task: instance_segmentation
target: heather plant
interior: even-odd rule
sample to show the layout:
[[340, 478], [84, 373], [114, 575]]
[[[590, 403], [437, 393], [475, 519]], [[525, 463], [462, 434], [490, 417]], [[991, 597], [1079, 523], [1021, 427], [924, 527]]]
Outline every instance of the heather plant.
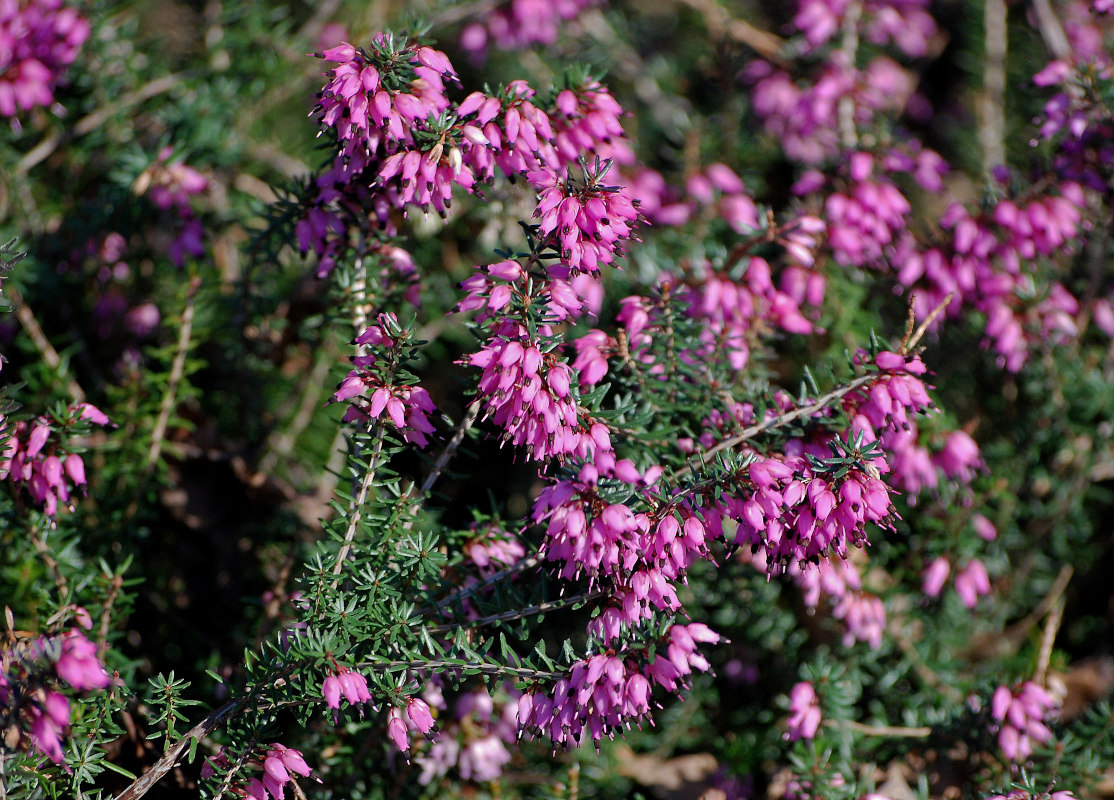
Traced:
[[417, 24], [400, 7], [94, 4], [0, 2], [0, 110], [11, 130], [0, 142], [3, 293], [11, 308], [2, 343], [0, 597], [0, 797], [631, 797], [781, 798], [1100, 797], [1114, 761], [1109, 605], [1112, 344], [1109, 3], [964, 4], [960, 17], [922, 0], [808, 0], [774, 11], [686, 0], [666, 10], [587, 2], [430, 4]]

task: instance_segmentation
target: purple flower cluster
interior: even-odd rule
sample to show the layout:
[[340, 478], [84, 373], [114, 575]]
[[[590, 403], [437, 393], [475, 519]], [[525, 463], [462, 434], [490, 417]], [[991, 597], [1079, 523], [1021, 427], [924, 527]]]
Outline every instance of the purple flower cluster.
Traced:
[[[928, 0], [870, 0], [861, 3], [859, 26], [869, 42], [880, 45], [890, 42], [907, 55], [915, 57], [925, 56], [937, 29], [934, 19], [927, 10]], [[804, 36], [810, 50], [826, 45], [840, 30], [854, 0], [801, 0], [793, 24]]]
[[[802, 592], [806, 607], [813, 609], [819, 608], [822, 596], [832, 604], [830, 611], [834, 618], [842, 621], [846, 629], [843, 639], [844, 646], [850, 646], [857, 641], [865, 642], [874, 650], [881, 646], [886, 620], [886, 611], [882, 600], [874, 594], [864, 591], [859, 570], [852, 559], [821, 558], [816, 563], [790, 564], [788, 571]], [[754, 557], [756, 561], [765, 560], [760, 550]]]
[[[794, 334], [804, 335], [814, 332], [816, 326], [803, 315], [798, 300], [774, 286], [770, 265], [765, 259], [756, 256], [750, 258], [743, 276], [736, 280], [705, 265], [705, 279], [701, 282], [693, 278], [679, 293], [687, 316], [705, 323], [699, 336], [703, 348], [693, 348], [689, 356], [706, 358], [718, 353], [726, 353], [733, 369], [741, 371], [747, 366], [751, 350], [759, 336], [775, 328]], [[635, 352], [650, 344], [649, 334], [634, 329], [636, 324], [628, 328], [628, 337]]]
[[785, 737], [788, 741], [794, 741], [814, 738], [821, 722], [821, 712], [817, 695], [811, 683], [803, 681], [796, 684], [790, 692], [790, 699], [788, 727]]
[[841, 104], [852, 103], [851, 125], [866, 130], [879, 115], [897, 113], [905, 107], [914, 90], [912, 76], [894, 61], [884, 56], [876, 56], [862, 71], [849, 64], [836, 53], [831, 62], [825, 65], [813, 83], [800, 85], [785, 71], [775, 68], [766, 62], [753, 62], [744, 74], [754, 85], [752, 97], [755, 111], [762, 119], [767, 132], [781, 141], [787, 155], [803, 164], [816, 165], [839, 155], [842, 147], [839, 116]]
[[535, 214], [539, 221], [539, 234], [544, 237], [552, 237], [563, 263], [572, 275], [583, 273], [596, 274], [603, 265], [611, 264], [617, 256], [622, 256], [622, 243], [632, 238], [633, 227], [638, 223], [639, 215], [627, 192], [621, 187], [603, 185], [602, 181], [611, 167], [611, 162], [597, 162], [592, 166], [585, 166], [583, 180], [574, 179], [570, 171], [564, 180], [553, 170], [539, 170], [528, 173], [529, 182], [539, 191], [539, 202]]
[[295, 231], [300, 250], [318, 254], [318, 275], [328, 274], [350, 244], [349, 231], [395, 233], [394, 210], [406, 214], [411, 207], [445, 216], [450, 209], [454, 185], [471, 194], [496, 177], [496, 169], [511, 178], [526, 174], [544, 197], [537, 215], [549, 243], [563, 254], [563, 275], [550, 268], [552, 279], [568, 279], [612, 262], [639, 217], [625, 188], [601, 184], [610, 159], [584, 171], [583, 181], [559, 177], [590, 154], [628, 161], [632, 158], [619, 121], [622, 110], [603, 86], [591, 78], [558, 93], [550, 109], [537, 106], [535, 91], [522, 80], [494, 93], [473, 92], [456, 104], [446, 94], [446, 81], [459, 82], [449, 59], [440, 51], [379, 35], [369, 51], [344, 43], [316, 55], [338, 65], [330, 71], [315, 110], [323, 129], [335, 132], [340, 149], [332, 167], [319, 176], [307, 195]]
[[[96, 646], [75, 628], [61, 636], [41, 637], [28, 643], [17, 643], [15, 647], [0, 650], [0, 716], [10, 724], [9, 732], [15, 743], [24, 742], [56, 763], [63, 761], [62, 743], [68, 732], [71, 712], [68, 698], [58, 690], [57, 681], [62, 681], [74, 690], [80, 692], [104, 689], [110, 684], [111, 678], [98, 658]], [[91, 621], [84, 609], [77, 608], [75, 614], [84, 627], [91, 627]]]
[[1052, 733], [1044, 722], [1055, 713], [1058, 703], [1047, 691], [1031, 681], [1026, 681], [1013, 687], [999, 686], [991, 698], [991, 715], [998, 733], [998, 742], [1004, 756], [1011, 761], [1020, 762], [1029, 758], [1034, 743], [1046, 743], [1052, 739]]
[[576, 747], [590, 740], [598, 745], [604, 736], [610, 737], [649, 717], [652, 688], [655, 684], [672, 693], [695, 671], [707, 671], [708, 662], [696, 651], [697, 643], [717, 643], [720, 637], [700, 622], [686, 625], [673, 625], [652, 660], [637, 659], [632, 655], [599, 654], [575, 663], [568, 676], [560, 679], [546, 694], [527, 692], [519, 700], [517, 719], [521, 729], [550, 739], [555, 746]]
[[577, 454], [586, 456], [595, 449], [596, 443], [586, 430], [571, 391], [573, 375], [569, 366], [552, 351], [543, 352], [544, 344], [532, 339], [526, 326], [504, 319], [495, 326], [494, 335], [481, 350], [468, 358], [468, 364], [482, 369], [479, 386], [487, 416], [504, 431], [504, 439], [516, 446], [523, 447], [531, 458], [541, 461]]
[[[979, 596], [989, 594], [991, 587], [989, 576], [984, 564], [979, 559], [971, 559], [957, 574], [955, 580], [955, 590], [967, 608], [972, 609], [976, 606]], [[934, 598], [939, 596], [951, 570], [951, 564], [947, 557], [942, 556], [935, 559], [925, 570], [923, 576], [923, 590], [926, 596]]]
[[326, 676], [322, 686], [322, 694], [326, 702], [326, 706], [335, 711], [339, 711], [341, 695], [352, 707], [360, 707], [361, 717], [363, 712], [362, 705], [371, 702], [372, 697], [369, 691], [366, 678], [361, 674], [346, 667], [338, 666], [336, 672]]
[[599, 4], [601, 0], [506, 0], [485, 16], [482, 22], [471, 23], [462, 31], [460, 45], [476, 57], [483, 57], [489, 45], [493, 44], [501, 49], [518, 49], [537, 44], [549, 45], [555, 42], [562, 24], [577, 17], [587, 8]]
[[[247, 762], [247, 768], [262, 769], [262, 779], [252, 776], [242, 783], [232, 787], [230, 791], [235, 796], [252, 800], [284, 800], [286, 786], [294, 782], [293, 774], [305, 777], [312, 777], [312, 770], [305, 761], [301, 752], [276, 742], [271, 744], [267, 748]], [[201, 770], [202, 779], [213, 777], [220, 770], [229, 768], [231, 763], [223, 747], [219, 754], [206, 760]], [[301, 797], [301, 792], [295, 783], [295, 794]]]
[[379, 315], [378, 324], [370, 326], [356, 338], [355, 345], [372, 348], [372, 352], [355, 356], [352, 360], [356, 368], [349, 372], [333, 395], [333, 401], [349, 401], [350, 405], [344, 416], [345, 421], [353, 421], [386, 418], [402, 434], [405, 440], [425, 447], [428, 443], [428, 435], [433, 434], [435, 430], [428, 416], [435, 412], [435, 407], [427, 391], [420, 387], [395, 382], [395, 368], [399, 359], [400, 349], [406, 345], [407, 336], [392, 313]]
[[83, 458], [58, 440], [57, 434], [70, 430], [84, 422], [102, 426], [109, 425], [109, 420], [100, 410], [88, 403], [79, 403], [70, 406], [66, 415], [60, 419], [45, 415], [28, 422], [20, 421], [11, 425], [0, 417], [0, 433], [7, 427], [9, 436], [4, 450], [0, 455], [0, 478], [6, 478], [17, 486], [22, 486], [49, 517], [56, 516], [60, 504], [71, 509], [74, 493], [79, 490], [84, 491], [86, 476]]
[[392, 706], [388, 709], [386, 730], [388, 737], [395, 746], [397, 750], [408, 758], [411, 746], [410, 731], [432, 738], [435, 725], [431, 709], [425, 701], [417, 697], [407, 698], [407, 707], [403, 710], [396, 706]]
[[146, 195], [157, 208], [173, 215], [177, 233], [166, 249], [175, 266], [182, 266], [187, 257], [198, 257], [204, 254], [204, 229], [191, 204], [191, 198], [205, 192], [209, 185], [208, 179], [197, 170], [180, 161], [171, 161], [173, 151], [169, 146], [160, 151], [155, 161], [138, 178], [133, 188], [138, 196]]
[[81, 47], [90, 34], [90, 25], [76, 9], [64, 6], [62, 0], [1, 0], [0, 5], [0, 115], [13, 118], [20, 112], [50, 105], [54, 99], [54, 90], [61, 81], [67, 67], [74, 62]]
[[[427, 785], [455, 768], [464, 780], [483, 782], [496, 780], [511, 759], [510, 747], [517, 739], [517, 721], [519, 693], [509, 689], [500, 690], [494, 697], [481, 687], [462, 694], [455, 702], [451, 713], [443, 713], [439, 717], [440, 736], [424, 751], [414, 758], [421, 769], [419, 783]], [[445, 712], [448, 706], [439, 692], [426, 692], [431, 704]]]

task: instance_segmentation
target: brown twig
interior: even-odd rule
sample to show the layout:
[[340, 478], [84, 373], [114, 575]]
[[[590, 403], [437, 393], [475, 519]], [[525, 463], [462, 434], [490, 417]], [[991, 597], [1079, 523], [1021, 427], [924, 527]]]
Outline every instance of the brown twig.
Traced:
[[[841, 40], [840, 49], [845, 61], [845, 68], [854, 70], [856, 65], [859, 45], [859, 28], [863, 7], [862, 0], [852, 0], [847, 7], [841, 25]], [[855, 118], [855, 99], [849, 94], [840, 99], [837, 108], [841, 144], [843, 148], [850, 151], [858, 149], [858, 139]]]
[[927, 738], [933, 730], [928, 726], [915, 727], [893, 726], [884, 725], [880, 726], [870, 725], [849, 720], [825, 720], [824, 724], [833, 727], [845, 726], [857, 732], [872, 736], [895, 738]]
[[725, 37], [748, 46], [764, 58], [782, 66], [786, 64], [779, 54], [785, 43], [783, 39], [767, 31], [762, 30], [743, 20], [735, 18], [722, 6], [713, 0], [677, 0], [682, 4], [688, 6], [702, 15], [710, 36], [721, 38]]
[[[858, 377], [823, 396], [813, 403], [799, 408], [787, 413], [748, 427], [737, 435], [723, 441], [701, 454], [701, 458], [704, 463], [712, 456], [724, 450], [732, 448], [752, 438], [765, 431], [788, 424], [804, 416], [810, 415], [828, 406], [829, 404], [864, 385], [880, 379], [880, 374], [874, 373]], [[697, 466], [690, 462], [675, 473], [675, 477], [691, 471]]]
[[107, 639], [110, 627], [111, 619], [111, 610], [116, 600], [123, 583], [123, 578], [119, 575], [112, 575], [110, 584], [111, 588], [103, 606], [98, 629], [98, 650], [103, 653], [107, 645]]
[[1006, 162], [1005, 143], [1005, 115], [1006, 63], [1008, 43], [1007, 28], [1007, 9], [1005, 0], [985, 0], [984, 12], [985, 54], [983, 76], [983, 91], [979, 98], [980, 123], [978, 132], [983, 154], [983, 167], [986, 174], [993, 168]]
[[1045, 685], [1047, 673], [1056, 637], [1063, 618], [1065, 603], [1064, 598], [1060, 595], [1053, 605], [1048, 615], [1041, 639], [1036, 668], [1033, 681], [1039, 685]]
[[411, 661], [377, 660], [359, 662], [356, 666], [368, 670], [396, 669], [446, 670], [457, 669], [465, 669], [474, 670], [483, 674], [500, 675], [506, 675], [522, 678], [547, 679], [551, 680], [563, 677], [564, 673], [541, 671], [527, 668], [481, 663], [459, 663], [443, 660], [421, 660]]
[[955, 295], [954, 291], [948, 294], [941, 303], [936, 306], [916, 330], [911, 339], [903, 342], [899, 351], [901, 355], [906, 356], [911, 353], [931, 325], [935, 320], [946, 309]]
[[497, 622], [517, 619], [562, 609], [578, 603], [593, 600], [605, 594], [601, 589], [553, 601], [545, 602], [465, 622], [436, 626], [426, 629], [431, 633], [444, 633], [453, 631], [461, 627], [479, 627]]
[[540, 565], [542, 561], [542, 555], [536, 553], [517, 562], [489, 576], [479, 583], [456, 592], [438, 602], [438, 607], [442, 608], [458, 600], [463, 600], [488, 587], [503, 580]]
[[[362, 509], [376, 474], [379, 456], [381, 452], [384, 433], [384, 423], [381, 418], [376, 423], [373, 429], [368, 429], [375, 437], [374, 448], [358, 490], [351, 513], [344, 540], [331, 573], [335, 576], [339, 576], [350, 551], [355, 534], [362, 516]], [[332, 588], [336, 588], [338, 581], [334, 580]]]
[[183, 377], [191, 338], [196, 305], [196, 296], [201, 284], [200, 278], [195, 276], [188, 286], [186, 305], [183, 314], [175, 355], [173, 359], [165, 393], [160, 406], [146, 460], [148, 471], [156, 464], [160, 456], [170, 416], [174, 407], [178, 386]]
[[419, 490], [418, 497], [423, 496], [429, 493], [443, 471], [459, 447], [464, 437], [474, 424], [478, 416], [481, 404], [481, 400], [478, 396], [469, 406], [457, 427], [452, 438], [442, 451], [429, 474], [425, 478]]
[[1022, 619], [998, 633], [983, 635], [974, 640], [968, 650], [968, 658], [991, 657], [996, 653], [1011, 652], [1020, 644], [1031, 629], [1054, 608], [1064, 594], [1073, 574], [1073, 566], [1064, 564], [1051, 588], [1033, 610]]
[[131, 92], [125, 93], [115, 102], [94, 111], [79, 120], [68, 130], [53, 134], [42, 141], [28, 152], [16, 165], [15, 170], [16, 174], [21, 176], [50, 156], [58, 147], [68, 140], [85, 135], [101, 127], [117, 112], [170, 90], [180, 82], [189, 73], [181, 72], [160, 77]]
[[16, 317], [28, 335], [44, 363], [66, 381], [67, 392], [79, 403], [85, 401], [87, 395], [74, 378], [65, 376], [68, 370], [61, 357], [45, 335], [34, 314], [19, 291], [12, 282], [8, 282], [4, 288], [14, 309]]
[[229, 701], [209, 715], [189, 731], [154, 764], [150, 769], [118, 795], [114, 800], [137, 800], [145, 795], [166, 773], [175, 768], [191, 744], [194, 739], [199, 740], [211, 732], [226, 719], [236, 712], [244, 701], [244, 698], [237, 698]]
[[1033, 6], [1037, 17], [1039, 30], [1045, 44], [1056, 59], [1065, 59], [1071, 56], [1071, 46], [1061, 23], [1049, 0], [1033, 0]]

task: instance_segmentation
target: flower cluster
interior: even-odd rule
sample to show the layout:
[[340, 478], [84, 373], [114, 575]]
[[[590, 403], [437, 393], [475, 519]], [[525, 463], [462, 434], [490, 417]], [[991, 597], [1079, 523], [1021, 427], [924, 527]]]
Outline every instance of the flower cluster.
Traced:
[[[703, 347], [692, 347], [691, 356], [707, 358], [718, 353], [726, 353], [732, 368], [741, 371], [747, 366], [751, 350], [759, 335], [775, 328], [789, 333], [802, 335], [812, 333], [816, 327], [802, 313], [799, 303], [792, 296], [774, 286], [769, 262], [755, 255], [747, 261], [742, 279], [732, 280], [728, 275], [707, 267], [704, 281], [693, 280], [679, 292], [679, 300], [684, 304], [686, 316], [704, 323], [698, 338]], [[650, 344], [645, 333], [627, 329], [634, 352]]]
[[[874, 594], [864, 591], [860, 571], [852, 559], [821, 558], [817, 563], [792, 564], [788, 571], [801, 590], [806, 607], [813, 609], [819, 608], [822, 596], [832, 603], [831, 613], [833, 617], [843, 621], [846, 629], [843, 639], [844, 646], [850, 646], [856, 641], [866, 642], [872, 649], [878, 649], [881, 645], [886, 623], [886, 611], [882, 600]], [[754, 559], [763, 559], [760, 551]]]
[[[241, 783], [232, 787], [231, 792], [235, 796], [252, 800], [284, 800], [286, 786], [295, 782], [294, 775], [308, 777], [312, 776], [312, 771], [299, 751], [275, 742], [246, 762], [247, 768], [262, 769], [262, 778], [252, 777]], [[200, 773], [203, 779], [213, 777], [218, 771], [229, 768], [231, 763], [223, 747], [219, 754], [206, 760]], [[301, 796], [295, 783], [295, 793]]]
[[[917, 57], [925, 55], [937, 31], [936, 22], [927, 10], [928, 0], [872, 0], [861, 3], [859, 25], [867, 40], [878, 45], [891, 41], [906, 55]], [[801, 0], [793, 25], [801, 31], [810, 49], [816, 49], [828, 43], [842, 28], [851, 6], [851, 0]]]
[[569, 747], [580, 746], [589, 740], [598, 744], [605, 735], [610, 737], [649, 717], [652, 688], [655, 684], [672, 693], [694, 670], [706, 671], [710, 666], [696, 650], [697, 643], [717, 643], [720, 637], [701, 623], [671, 626], [664, 646], [650, 662], [639, 664], [634, 659], [608, 654], [600, 654], [575, 663], [567, 676], [558, 680], [549, 692], [526, 692], [519, 700], [517, 719], [522, 729], [550, 739], [555, 744]]
[[818, 698], [814, 689], [810, 683], [803, 681], [796, 684], [790, 692], [790, 700], [788, 726], [785, 738], [790, 741], [814, 738], [821, 722], [821, 712]]
[[[64, 759], [62, 744], [69, 728], [71, 711], [68, 698], [58, 689], [58, 680], [79, 692], [104, 689], [110, 684], [111, 678], [100, 661], [96, 646], [75, 628], [63, 635], [19, 642], [12, 648], [0, 650], [0, 720], [5, 730], [13, 732], [15, 743], [23, 742], [58, 764]], [[87, 628], [92, 624], [84, 609], [78, 609], [77, 618]]]
[[407, 704], [405, 709], [401, 710], [396, 706], [392, 706], [388, 709], [386, 732], [399, 752], [407, 755], [411, 746], [409, 731], [415, 731], [421, 735], [432, 737], [435, 726], [433, 715], [429, 705], [422, 699], [418, 697], [407, 698]]
[[158, 209], [174, 214], [177, 233], [167, 247], [167, 251], [172, 261], [180, 268], [187, 257], [200, 257], [204, 252], [204, 229], [191, 204], [191, 198], [201, 194], [209, 187], [208, 179], [197, 170], [178, 160], [171, 161], [173, 153], [172, 148], [166, 147], [159, 152], [155, 161], [136, 180], [133, 189], [138, 196], [147, 196]]
[[510, 747], [517, 741], [518, 692], [505, 688], [494, 696], [482, 688], [476, 688], [463, 694], [455, 700], [451, 713], [440, 691], [427, 692], [427, 696], [442, 712], [438, 720], [440, 731], [438, 738], [422, 753], [414, 758], [421, 769], [419, 783], [426, 785], [443, 776], [455, 768], [464, 780], [483, 782], [497, 779], [511, 759]]
[[353, 707], [361, 706], [360, 711], [362, 716], [362, 704], [370, 702], [372, 697], [369, 691], [366, 678], [361, 674], [346, 667], [338, 666], [336, 672], [326, 676], [322, 686], [322, 694], [326, 702], [327, 707], [335, 711], [339, 711], [341, 695]]
[[583, 180], [574, 178], [570, 170], [564, 179], [550, 169], [533, 171], [528, 174], [529, 181], [539, 191], [539, 201], [534, 216], [539, 219], [539, 234], [543, 237], [551, 237], [564, 265], [572, 275], [583, 273], [594, 274], [623, 254], [622, 243], [631, 239], [634, 227], [638, 224], [639, 215], [626, 190], [619, 186], [607, 186], [602, 183], [613, 162], [597, 160], [593, 165], [582, 164]]
[[70, 406], [62, 418], [44, 415], [29, 422], [20, 421], [11, 425], [0, 417], [0, 435], [6, 435], [7, 440], [0, 458], [0, 476], [25, 489], [50, 518], [56, 515], [60, 504], [72, 508], [73, 494], [84, 489], [86, 478], [84, 461], [78, 453], [70, 451], [67, 445], [59, 440], [57, 434], [83, 431], [89, 423], [104, 426], [109, 424], [109, 420], [100, 410], [88, 403], [79, 403]]
[[517, 49], [536, 44], [548, 45], [555, 42], [561, 25], [565, 22], [577, 18], [586, 8], [599, 4], [600, 0], [506, 0], [480, 22], [471, 23], [462, 31], [460, 43], [463, 48], [478, 57], [485, 53], [490, 43], [502, 49]]
[[890, 58], [878, 55], [861, 71], [846, 63], [837, 53], [830, 64], [825, 65], [813, 84], [798, 85], [787, 72], [773, 67], [766, 62], [754, 62], [746, 70], [746, 77], [754, 83], [753, 96], [754, 109], [761, 118], [768, 133], [780, 140], [787, 154], [803, 164], [816, 165], [839, 154], [842, 147], [840, 108], [850, 103], [851, 113], [847, 120], [854, 130], [867, 128], [879, 115], [901, 111], [914, 91], [911, 75]]
[[90, 24], [76, 9], [64, 6], [62, 0], [30, 0], [22, 3], [11, 0], [0, 5], [0, 116], [13, 117], [20, 112], [51, 105], [54, 99], [54, 90], [61, 80], [67, 67], [74, 62], [81, 47], [90, 34]]
[[1093, 17], [1089, 14], [1067, 29], [1071, 46], [1066, 57], [1053, 60], [1033, 77], [1033, 83], [1039, 87], [1055, 87], [1056, 91], [1045, 103], [1038, 130], [1039, 138], [1054, 145], [1053, 168], [1060, 179], [1079, 183], [1102, 194], [1110, 191], [1111, 168], [1114, 163], [1114, 147], [1111, 143], [1114, 127], [1111, 122], [1108, 89], [1114, 77], [1114, 63], [1102, 43], [1102, 35], [1094, 28], [1101, 10], [1096, 3]]
[[498, 323], [493, 336], [480, 351], [470, 356], [467, 363], [482, 370], [479, 386], [487, 417], [504, 430], [504, 438], [515, 446], [523, 447], [532, 458], [541, 461], [573, 454], [586, 454], [595, 448], [595, 442], [586, 432], [571, 392], [573, 376], [569, 366], [541, 342], [533, 339], [525, 325], [505, 320]]
[[1032, 752], [1033, 743], [1046, 743], [1052, 739], [1052, 733], [1044, 723], [1056, 710], [1058, 703], [1047, 691], [1031, 681], [1026, 681], [1013, 687], [999, 686], [991, 698], [991, 717], [996, 723], [999, 745], [1008, 760], [1018, 762], [1028, 759]]
[[394, 314], [384, 313], [379, 316], [378, 323], [367, 328], [354, 340], [357, 346], [371, 348], [371, 352], [353, 357], [354, 370], [350, 371], [333, 395], [334, 402], [351, 401], [344, 418], [347, 421], [387, 418], [406, 440], [424, 447], [428, 444], [428, 435], [436, 431], [428, 417], [435, 412], [435, 407], [427, 391], [422, 387], [396, 382], [396, 373], [401, 351], [408, 341], [409, 333], [403, 329]]
[[[955, 580], [955, 590], [967, 608], [972, 609], [976, 606], [979, 596], [988, 594], [991, 589], [990, 579], [984, 564], [979, 559], [971, 559], [957, 574]], [[942, 556], [935, 559], [925, 570], [923, 576], [923, 590], [926, 596], [935, 598], [939, 596], [951, 570], [951, 564], [947, 557]]]

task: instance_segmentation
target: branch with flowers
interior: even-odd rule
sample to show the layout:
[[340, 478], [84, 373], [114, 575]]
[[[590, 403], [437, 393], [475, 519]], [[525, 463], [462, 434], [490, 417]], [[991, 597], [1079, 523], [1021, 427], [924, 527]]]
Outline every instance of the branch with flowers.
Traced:
[[[1074, 42], [1019, 87], [1013, 123], [1034, 143], [982, 149], [1009, 162], [977, 165], [948, 137], [965, 124], [932, 93], [974, 91], [947, 47], [978, 49], [923, 0], [801, 0], [789, 14], [688, 3], [666, 45], [652, 13], [617, 4], [504, 0], [439, 8], [436, 29], [366, 35], [334, 29], [296, 66], [263, 11], [205, 7], [197, 49], [149, 56], [130, 48], [148, 23], [125, 3], [112, 36], [105, 10], [34, 0], [1, 10], [0, 113], [13, 124], [0, 164], [20, 180], [0, 196], [5, 239], [10, 201], [26, 257], [0, 250], [6, 290], [39, 312], [21, 333], [1, 327], [0, 464], [5, 631], [0, 646], [0, 796], [136, 798], [166, 793], [275, 800], [293, 797], [576, 796], [620, 797], [672, 787], [624, 764], [617, 737], [659, 759], [709, 756], [716, 766], [694, 784], [705, 797], [1085, 797], [1114, 755], [1107, 682], [1083, 699], [1071, 673], [1109, 625], [1090, 610], [1103, 567], [1112, 393], [1109, 3], [1035, 5], [1033, 23]], [[315, 80], [311, 117], [320, 169], [266, 196], [243, 153], [299, 91]], [[988, 49], [1043, 53], [1028, 21], [1011, 20]], [[73, 197], [50, 187], [60, 168], [84, 177]], [[612, 74], [568, 64], [568, 53], [603, 59]], [[150, 75], [148, 58], [173, 69], [181, 84]]]

